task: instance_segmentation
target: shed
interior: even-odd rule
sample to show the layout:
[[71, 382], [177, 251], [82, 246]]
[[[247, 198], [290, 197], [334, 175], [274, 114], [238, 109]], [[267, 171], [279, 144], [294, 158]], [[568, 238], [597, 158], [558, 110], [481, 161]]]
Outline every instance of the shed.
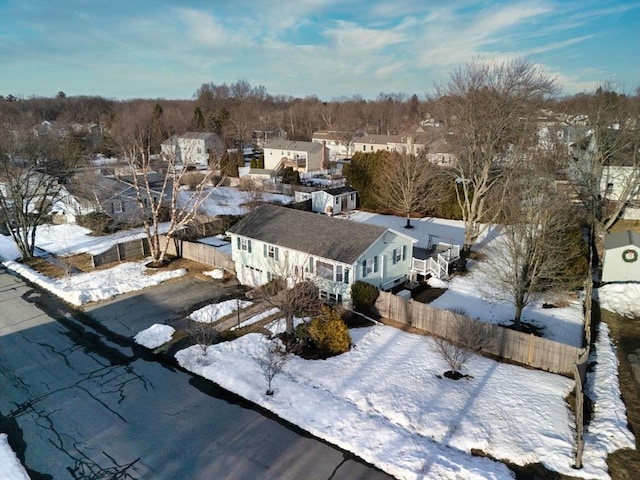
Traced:
[[601, 280], [604, 282], [640, 282], [640, 234], [630, 230], [605, 235], [605, 241]]

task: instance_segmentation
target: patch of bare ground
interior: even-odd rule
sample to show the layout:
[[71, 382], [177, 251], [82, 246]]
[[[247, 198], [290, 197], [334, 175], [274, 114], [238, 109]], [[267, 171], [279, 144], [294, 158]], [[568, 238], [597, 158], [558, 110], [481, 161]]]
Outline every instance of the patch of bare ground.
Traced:
[[418, 291], [412, 292], [412, 299], [421, 303], [427, 304], [431, 302], [443, 294], [447, 291], [447, 289], [441, 288], [429, 287], [427, 284], [426, 288], [418, 287]]
[[65, 263], [81, 272], [89, 272], [97, 269], [93, 267], [92, 256], [88, 254], [79, 254], [62, 259]]
[[64, 277], [66, 273], [65, 269], [48, 261], [43, 258], [37, 257], [32, 257], [34, 258], [25, 259], [21, 262], [43, 275], [53, 278], [60, 278]]
[[614, 452], [608, 456], [607, 462], [612, 480], [628, 480], [637, 479], [640, 471], [640, 453], [638, 449], [640, 442], [640, 317], [632, 320], [602, 309], [600, 318], [610, 327], [612, 340], [616, 347], [616, 351], [619, 362], [619, 381], [622, 398], [626, 406], [628, 426], [631, 432], [635, 435], [636, 450], [625, 449]]

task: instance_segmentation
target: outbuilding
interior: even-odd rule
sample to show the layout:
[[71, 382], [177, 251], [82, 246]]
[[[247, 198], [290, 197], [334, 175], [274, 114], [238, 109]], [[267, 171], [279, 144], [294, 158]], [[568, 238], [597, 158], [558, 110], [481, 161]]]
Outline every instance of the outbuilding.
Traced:
[[605, 235], [604, 249], [601, 282], [640, 282], [640, 234], [630, 230]]

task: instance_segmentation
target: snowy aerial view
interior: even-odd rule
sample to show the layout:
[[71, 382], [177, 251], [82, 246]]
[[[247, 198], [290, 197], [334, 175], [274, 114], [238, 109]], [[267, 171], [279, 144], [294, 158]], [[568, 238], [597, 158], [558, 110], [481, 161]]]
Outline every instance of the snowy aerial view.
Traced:
[[[280, 373], [273, 380], [273, 395], [266, 395], [267, 385], [259, 363], [272, 339], [261, 333], [252, 333], [202, 349], [196, 345], [177, 352], [176, 358], [183, 367], [268, 410], [317, 437], [352, 453], [395, 477], [403, 479], [454, 478], [513, 478], [513, 473], [503, 462], [518, 465], [539, 463], [551, 471], [574, 477], [592, 479], [609, 478], [606, 461], [608, 453], [623, 448], [634, 448], [634, 438], [627, 426], [617, 380], [617, 361], [606, 324], [600, 325], [589, 381], [589, 394], [594, 401], [593, 415], [584, 435], [583, 468], [574, 470], [575, 430], [573, 415], [566, 399], [575, 385], [571, 378], [500, 362], [477, 355], [463, 367], [464, 378], [456, 381], [442, 376], [448, 368], [436, 348], [433, 338], [375, 323], [370, 326], [350, 329], [352, 347], [349, 352], [322, 360], [307, 360], [290, 354]], [[49, 278], [14, 260], [20, 257], [10, 237], [0, 236], [0, 254], [4, 266], [70, 303], [78, 306], [141, 289], [187, 273], [182, 269], [148, 274], [144, 261], [116, 263], [113, 267], [60, 279]], [[475, 264], [471, 264], [469, 274], [431, 282], [446, 291], [431, 304], [444, 310], [462, 304], [468, 316], [492, 323], [508, 322], [514, 307], [486, 300], [478, 293]], [[546, 338], [578, 345], [582, 326], [582, 306], [580, 296], [568, 296], [561, 308], [545, 309], [541, 297], [526, 308], [522, 318], [540, 328]], [[39, 226], [36, 241], [38, 247], [57, 255], [102, 251], [123, 235], [92, 237], [89, 231], [73, 225]], [[624, 314], [640, 315], [640, 305], [627, 299], [640, 297], [640, 286], [630, 284], [625, 287], [609, 285], [598, 292], [603, 307]], [[431, 235], [460, 242], [463, 229], [460, 222], [430, 218], [415, 220], [411, 233], [421, 244]], [[170, 341], [176, 329], [149, 320], [149, 328], [137, 333], [131, 340], [152, 350]], [[232, 300], [204, 306], [190, 315], [196, 322], [214, 322], [240, 308], [251, 306], [251, 302]], [[350, 214], [350, 220], [402, 229], [403, 218], [355, 211]], [[21, 478], [20, 468], [4, 440], [0, 446], [4, 478]], [[274, 335], [284, 330], [284, 320], [275, 320], [266, 326]], [[272, 309], [243, 323], [244, 327], [278, 313]], [[479, 244], [488, 245], [500, 232], [491, 228]], [[206, 272], [213, 279], [222, 277], [221, 270]]]

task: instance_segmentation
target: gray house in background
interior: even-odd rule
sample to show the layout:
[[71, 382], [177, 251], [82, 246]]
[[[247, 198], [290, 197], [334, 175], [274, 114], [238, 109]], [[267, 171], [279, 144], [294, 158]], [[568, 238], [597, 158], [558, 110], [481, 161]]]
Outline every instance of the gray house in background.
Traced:
[[603, 260], [601, 282], [640, 282], [640, 234], [633, 231], [628, 230], [605, 235], [605, 242]]

